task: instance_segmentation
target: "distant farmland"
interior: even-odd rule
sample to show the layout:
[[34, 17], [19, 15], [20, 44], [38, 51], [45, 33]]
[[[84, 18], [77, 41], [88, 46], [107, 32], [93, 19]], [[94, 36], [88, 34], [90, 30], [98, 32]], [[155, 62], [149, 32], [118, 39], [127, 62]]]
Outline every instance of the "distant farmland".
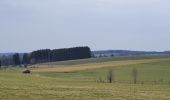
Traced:
[[108, 68], [115, 67], [124, 66], [137, 64], [150, 63], [163, 61], [167, 61], [170, 60], [170, 58], [162, 58], [160, 59], [151, 59], [135, 60], [131, 60], [115, 61], [111, 61], [99, 63], [90, 63], [86, 64], [72, 65], [53, 65], [55, 64], [51, 65], [50, 64], [48, 65], [34, 65], [36, 66], [39, 68], [33, 68], [32, 70], [35, 72], [74, 72], [84, 70], [96, 69], [101, 68]]

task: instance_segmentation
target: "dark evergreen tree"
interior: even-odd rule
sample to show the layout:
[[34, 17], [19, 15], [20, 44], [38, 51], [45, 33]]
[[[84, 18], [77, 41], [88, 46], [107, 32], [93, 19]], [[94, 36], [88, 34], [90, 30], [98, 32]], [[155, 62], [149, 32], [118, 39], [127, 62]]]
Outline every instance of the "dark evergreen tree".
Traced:
[[91, 56], [91, 52], [89, 47], [75, 47], [73, 48], [56, 49], [52, 50], [48, 49], [45, 49], [41, 50], [33, 51], [30, 56], [30, 59], [34, 59], [35, 61], [35, 63], [40, 63], [54, 61], [59, 61], [70, 60], [79, 59], [90, 58]]
[[26, 68], [27, 66], [30, 62], [29, 58], [29, 54], [28, 53], [24, 53], [22, 63]]
[[0, 59], [0, 70], [1, 68], [1, 64], [2, 64]]
[[15, 66], [16, 66], [21, 64], [19, 54], [17, 53], [13, 55], [13, 61]]
[[1, 58], [1, 66], [6, 66], [13, 65], [13, 57], [11, 56], [7, 56], [3, 55]]

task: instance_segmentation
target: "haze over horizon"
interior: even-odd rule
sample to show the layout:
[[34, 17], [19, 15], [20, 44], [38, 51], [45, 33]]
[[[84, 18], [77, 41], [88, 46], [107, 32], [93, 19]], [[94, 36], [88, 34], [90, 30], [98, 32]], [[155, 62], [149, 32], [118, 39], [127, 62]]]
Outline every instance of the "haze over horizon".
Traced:
[[0, 0], [0, 37], [1, 35], [0, 44], [0, 52], [31, 52], [32, 50], [43, 49], [50, 48], [48, 49], [64, 48], [80, 46], [89, 46], [93, 50], [106, 50], [110, 49], [119, 50], [126, 50], [149, 51], [166, 51], [170, 50], [169, 42], [170, 44], [170, 1], [168, 0]]

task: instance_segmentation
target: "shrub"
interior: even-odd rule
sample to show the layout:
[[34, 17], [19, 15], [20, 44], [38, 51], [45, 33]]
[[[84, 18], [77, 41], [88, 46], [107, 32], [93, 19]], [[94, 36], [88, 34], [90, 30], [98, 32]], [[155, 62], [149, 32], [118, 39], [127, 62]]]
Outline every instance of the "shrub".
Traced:
[[25, 74], [30, 74], [32, 72], [30, 70], [26, 70], [21, 73]]

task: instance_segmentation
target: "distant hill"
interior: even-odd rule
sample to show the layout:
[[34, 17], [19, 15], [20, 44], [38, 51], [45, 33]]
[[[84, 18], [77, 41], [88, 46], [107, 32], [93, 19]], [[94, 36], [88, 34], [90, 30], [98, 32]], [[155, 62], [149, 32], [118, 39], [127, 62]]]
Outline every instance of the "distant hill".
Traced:
[[[3, 56], [7, 57], [11, 57], [16, 53], [12, 52], [14, 53], [0, 53], [0, 58], [4, 57]], [[21, 60], [23, 56], [23, 53], [19, 53]]]
[[11, 56], [15, 53], [0, 53], [0, 57], [5, 56]]
[[92, 53], [95, 57], [106, 56], [106, 57], [109, 56], [132, 56], [135, 55], [133, 56], [142, 55], [170, 55], [170, 51], [159, 52], [153, 51], [137, 51], [123, 50], [101, 50], [99, 51], [92, 51]]

